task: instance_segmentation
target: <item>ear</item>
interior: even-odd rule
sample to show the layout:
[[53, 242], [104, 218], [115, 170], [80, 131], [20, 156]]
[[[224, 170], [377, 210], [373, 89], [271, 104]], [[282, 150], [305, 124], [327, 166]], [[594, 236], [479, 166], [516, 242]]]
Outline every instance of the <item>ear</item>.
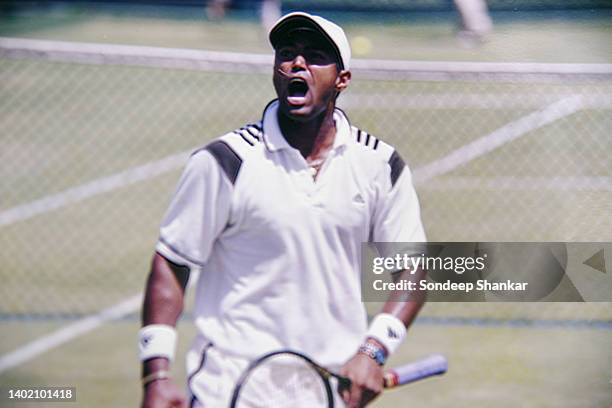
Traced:
[[339, 93], [343, 91], [343, 90], [347, 88], [351, 80], [351, 72], [348, 70], [343, 70], [338, 73], [335, 84], [336, 91]]

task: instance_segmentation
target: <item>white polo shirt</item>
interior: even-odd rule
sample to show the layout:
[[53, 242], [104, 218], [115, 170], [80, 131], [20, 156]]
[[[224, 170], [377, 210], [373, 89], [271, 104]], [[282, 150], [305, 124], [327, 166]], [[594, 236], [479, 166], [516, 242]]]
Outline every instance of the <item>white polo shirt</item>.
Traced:
[[299, 152], [288, 144], [280, 131], [277, 118], [278, 102], [274, 101], [265, 109], [262, 121], [220, 137], [192, 155], [182, 176], [161, 228], [157, 251], [173, 263], [202, 267], [196, 292], [195, 319], [201, 335], [227, 354], [250, 359], [272, 350], [290, 348], [304, 352], [326, 366], [341, 365], [355, 353], [367, 329], [366, 313], [360, 295], [360, 270], [361, 244], [368, 241], [425, 242], [417, 196], [412, 184], [410, 171], [391, 146], [352, 126], [341, 110], [335, 112], [336, 135], [333, 147], [315, 181], [306, 161]]

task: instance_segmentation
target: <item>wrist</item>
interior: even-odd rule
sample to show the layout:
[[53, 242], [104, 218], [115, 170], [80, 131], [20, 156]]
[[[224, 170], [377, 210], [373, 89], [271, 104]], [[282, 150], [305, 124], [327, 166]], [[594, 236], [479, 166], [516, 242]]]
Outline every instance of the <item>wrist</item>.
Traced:
[[139, 334], [139, 354], [140, 360], [144, 362], [151, 359], [162, 358], [172, 361], [174, 357], [177, 339], [177, 333], [174, 327], [166, 324], [150, 324], [140, 329]]
[[144, 376], [141, 380], [142, 386], [145, 388], [154, 383], [158, 382], [162, 380], [166, 380], [171, 378], [170, 373], [169, 371], [165, 370], [158, 370]]
[[152, 358], [147, 360], [142, 363], [142, 378], [154, 372], [163, 370], [167, 371], [170, 370], [170, 361], [166, 358], [160, 357]]
[[365, 343], [369, 343], [379, 348], [383, 351], [385, 357], [386, 359], [389, 355], [389, 353], [388, 351], [384, 345], [374, 338], [370, 337], [367, 337], [365, 341]]
[[370, 358], [374, 361], [380, 366], [384, 365], [387, 359], [387, 353], [384, 347], [373, 339], [367, 339], [359, 348], [357, 353], [362, 354]]
[[406, 328], [403, 322], [393, 315], [386, 313], [381, 313], [374, 317], [366, 334], [366, 339], [370, 340], [377, 343], [383, 347], [387, 356], [391, 355], [399, 346], [405, 337], [406, 332]]

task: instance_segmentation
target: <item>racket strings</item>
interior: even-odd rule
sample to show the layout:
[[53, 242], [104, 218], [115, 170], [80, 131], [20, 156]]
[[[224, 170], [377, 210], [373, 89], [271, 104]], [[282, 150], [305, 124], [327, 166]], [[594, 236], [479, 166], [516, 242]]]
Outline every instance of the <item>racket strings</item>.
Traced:
[[287, 356], [279, 356], [265, 361], [253, 369], [246, 380], [242, 385], [236, 407], [241, 408], [285, 407], [308, 408], [327, 407], [329, 403], [325, 383], [315, 368], [298, 358]]

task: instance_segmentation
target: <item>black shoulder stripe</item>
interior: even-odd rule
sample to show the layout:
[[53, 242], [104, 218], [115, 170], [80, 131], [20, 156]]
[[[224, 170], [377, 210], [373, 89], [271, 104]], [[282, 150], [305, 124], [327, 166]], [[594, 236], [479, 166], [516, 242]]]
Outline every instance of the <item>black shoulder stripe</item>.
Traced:
[[370, 147], [374, 150], [378, 149], [379, 143], [379, 139], [372, 135], [358, 128], [353, 128], [355, 129], [356, 141], [361, 144], [365, 146]]
[[263, 130], [261, 124], [262, 123], [250, 123], [252, 124], [248, 124], [247, 127], [253, 127], [259, 131], [261, 132]]
[[257, 132], [256, 133], [256, 128], [248, 126], [245, 129], [248, 133], [258, 141], [260, 140], [260, 138]]
[[374, 141], [373, 149], [376, 150], [378, 146], [379, 142], [379, 139], [375, 138], [375, 143]]
[[391, 183], [393, 187], [402, 173], [405, 167], [405, 163], [404, 161], [397, 151], [394, 151], [390, 158], [388, 162], [391, 168]]
[[254, 146], [254, 144], [251, 140], [240, 131], [234, 131], [233, 133], [237, 134], [238, 135], [247, 143], [252, 146]]
[[211, 153], [218, 163], [232, 184], [232, 186], [235, 182], [242, 164], [242, 160], [240, 157], [226, 142], [218, 140], [211, 143], [204, 148]]

